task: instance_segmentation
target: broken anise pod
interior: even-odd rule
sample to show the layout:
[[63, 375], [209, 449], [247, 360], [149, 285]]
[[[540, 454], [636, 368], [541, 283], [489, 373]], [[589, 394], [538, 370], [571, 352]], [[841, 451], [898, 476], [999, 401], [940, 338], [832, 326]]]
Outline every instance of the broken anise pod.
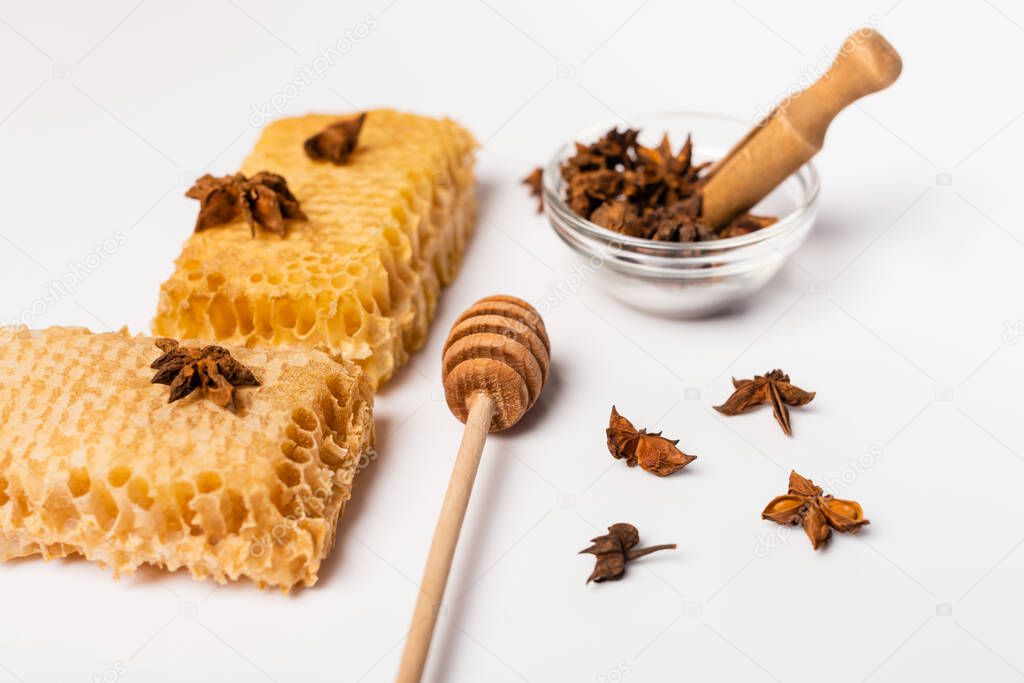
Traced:
[[234, 393], [235, 387], [260, 386], [259, 382], [250, 369], [233, 358], [228, 350], [220, 346], [210, 345], [203, 347], [181, 347], [175, 339], [161, 338], [155, 340], [155, 345], [165, 352], [149, 366], [157, 372], [150, 382], [170, 386], [169, 404], [189, 395], [198, 389], [209, 399], [220, 406], [235, 410]]
[[319, 133], [307, 139], [304, 143], [304, 149], [308, 157], [316, 161], [329, 161], [336, 165], [342, 165], [346, 163], [349, 157], [356, 147], [361, 130], [366, 118], [366, 113], [362, 112], [356, 116], [340, 120], [331, 124]]
[[823, 490], [812, 482], [792, 470], [789, 479], [788, 494], [775, 497], [762, 512], [762, 518], [782, 525], [802, 523], [805, 532], [810, 539], [814, 549], [819, 549], [829, 538], [833, 529], [845, 533], [856, 533], [861, 526], [869, 524], [859, 503], [835, 498], [831, 495], [823, 495]]
[[579, 554], [588, 553], [596, 556], [595, 566], [586, 583], [620, 579], [624, 574], [627, 562], [660, 550], [677, 548], [676, 544], [664, 544], [633, 550], [639, 541], [638, 529], [629, 523], [617, 523], [608, 527], [608, 534], [590, 539], [593, 545], [580, 551]]
[[530, 172], [521, 182], [528, 187], [530, 195], [537, 199], [537, 213], [542, 213], [544, 208], [543, 190], [542, 190], [543, 168], [537, 167]]
[[185, 195], [200, 201], [200, 210], [195, 227], [195, 232], [243, 218], [250, 226], [255, 238], [256, 228], [260, 227], [283, 237], [285, 233], [284, 219], [308, 220], [297, 200], [288, 188], [286, 179], [279, 175], [264, 171], [247, 178], [241, 172], [231, 176], [215, 177], [208, 174], [201, 176]]
[[786, 435], [792, 435], [788, 406], [801, 406], [810, 402], [815, 396], [815, 392], [807, 392], [790, 383], [790, 377], [780, 370], [776, 369], [764, 375], [756, 375], [753, 379], [739, 380], [733, 378], [734, 392], [724, 404], [714, 407], [718, 411], [728, 416], [738, 415], [757, 405], [770, 403], [775, 417]]
[[628, 466], [633, 467], [639, 464], [645, 470], [659, 476], [666, 476], [684, 467], [697, 458], [679, 450], [676, 446], [679, 440], [671, 440], [661, 436], [661, 432], [649, 433], [644, 429], [637, 430], [629, 420], [621, 416], [613, 405], [606, 434], [608, 449], [615, 459], [625, 459]]

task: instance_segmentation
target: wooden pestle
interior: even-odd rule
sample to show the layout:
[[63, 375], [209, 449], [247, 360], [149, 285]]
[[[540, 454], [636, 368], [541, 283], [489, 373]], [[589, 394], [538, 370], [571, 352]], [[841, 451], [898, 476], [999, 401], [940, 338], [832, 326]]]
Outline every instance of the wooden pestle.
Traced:
[[839, 112], [863, 96], [886, 88], [896, 80], [902, 69], [900, 55], [875, 29], [864, 28], [848, 37], [828, 72], [809, 87], [776, 106], [772, 113], [749, 132], [710, 170], [710, 178], [703, 192], [702, 219], [710, 228], [718, 229], [740, 214], [750, 209], [821, 149], [828, 126]]
[[398, 683], [418, 683], [422, 677], [434, 629], [487, 433], [505, 429], [515, 424], [536, 401], [548, 376], [550, 361], [550, 345], [543, 322], [536, 310], [526, 302], [511, 296], [491, 296], [476, 302], [457, 319], [444, 346], [442, 374], [447, 403], [453, 414], [466, 425], [435, 531], [397, 679]]

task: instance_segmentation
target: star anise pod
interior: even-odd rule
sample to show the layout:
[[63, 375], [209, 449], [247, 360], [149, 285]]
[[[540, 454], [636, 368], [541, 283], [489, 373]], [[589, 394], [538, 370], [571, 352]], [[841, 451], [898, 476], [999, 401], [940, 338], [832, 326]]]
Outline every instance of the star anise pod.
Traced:
[[620, 132], [617, 127], [610, 130], [589, 148], [591, 152], [604, 158], [606, 167], [611, 168], [621, 165], [628, 168], [635, 164], [635, 150], [639, 133], [639, 129], [626, 129]]
[[676, 544], [664, 544], [641, 549], [633, 549], [639, 541], [638, 529], [629, 523], [617, 523], [608, 527], [608, 534], [591, 539], [592, 545], [580, 551], [580, 554], [588, 553], [596, 556], [595, 568], [586, 583], [620, 579], [624, 574], [627, 562], [660, 550], [677, 548]]
[[149, 366], [157, 371], [151, 382], [170, 386], [169, 404], [177, 401], [198, 390], [217, 405], [235, 410], [235, 387], [260, 386], [259, 382], [250, 369], [233, 358], [228, 350], [220, 346], [210, 345], [203, 347], [181, 347], [175, 339], [161, 338], [154, 342], [164, 353]]
[[543, 169], [537, 166], [531, 173], [522, 180], [522, 184], [527, 186], [532, 197], [536, 198], [537, 202], [537, 213], [542, 213], [544, 208], [543, 189], [542, 190]]
[[336, 165], [344, 165], [357, 145], [361, 130], [366, 118], [365, 112], [353, 117], [340, 120], [327, 126], [323, 131], [307, 139], [304, 144], [304, 149], [308, 157], [317, 161], [329, 161]]
[[628, 466], [633, 467], [639, 464], [645, 470], [659, 476], [666, 476], [684, 467], [697, 458], [687, 454], [675, 447], [679, 440], [670, 440], [661, 436], [661, 432], [649, 433], [644, 429], [637, 430], [629, 420], [621, 416], [613, 405], [606, 434], [608, 450], [617, 459], [625, 459]]
[[678, 154], [673, 154], [668, 134], [665, 133], [657, 148], [649, 148], [642, 146], [637, 147], [637, 155], [654, 167], [661, 169], [663, 173], [668, 174], [683, 176], [689, 171], [692, 159], [692, 138], [689, 134]]
[[762, 512], [762, 518], [784, 525], [802, 523], [804, 529], [811, 541], [813, 549], [819, 549], [829, 538], [833, 529], [843, 533], [856, 533], [861, 526], [869, 524], [859, 503], [835, 498], [831, 495], [823, 495], [823, 490], [812, 482], [792, 470], [789, 479], [788, 494], [775, 497]]
[[657, 148], [637, 147], [636, 154], [650, 176], [646, 183], [658, 185], [657, 201], [670, 204], [696, 193], [698, 177], [691, 172], [692, 148], [692, 140], [689, 136], [678, 154], [673, 154], [668, 135], [665, 134]]
[[724, 404], [714, 407], [721, 413], [732, 416], [740, 414], [757, 405], [770, 403], [775, 417], [786, 435], [792, 435], [788, 406], [800, 406], [809, 403], [815, 396], [815, 392], [807, 392], [792, 384], [788, 375], [776, 369], [764, 375], [757, 375], [753, 379], [739, 380], [733, 378], [734, 392]]
[[607, 167], [605, 157], [600, 154], [594, 152], [587, 146], [576, 142], [575, 149], [575, 154], [567, 159], [563, 164], [561, 168], [561, 174], [564, 180], [568, 182], [578, 173], [587, 172]]
[[200, 201], [200, 210], [195, 227], [196, 232], [244, 218], [250, 226], [255, 238], [256, 228], [260, 227], [283, 237], [285, 233], [284, 219], [307, 220], [297, 200], [288, 188], [287, 181], [280, 175], [264, 171], [247, 178], [240, 173], [231, 176], [215, 177], [208, 174], [201, 176], [185, 195]]

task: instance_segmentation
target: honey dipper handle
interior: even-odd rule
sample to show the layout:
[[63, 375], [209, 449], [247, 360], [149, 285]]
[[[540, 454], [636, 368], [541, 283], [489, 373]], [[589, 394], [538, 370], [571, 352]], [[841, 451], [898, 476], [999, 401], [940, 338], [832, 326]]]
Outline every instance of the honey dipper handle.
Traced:
[[886, 88], [898, 78], [902, 67], [900, 56], [882, 35], [866, 27], [848, 37], [828, 72], [807, 89], [781, 101], [771, 115], [752, 129], [713, 168], [703, 195], [702, 220], [716, 230], [755, 205], [820, 150], [828, 127], [839, 112], [863, 96]]
[[495, 400], [483, 391], [472, 396], [464, 433], [458, 452], [433, 538], [419, 594], [397, 678], [397, 683], [418, 683], [422, 676], [439, 610], [441, 605], [454, 554], [495, 407]]

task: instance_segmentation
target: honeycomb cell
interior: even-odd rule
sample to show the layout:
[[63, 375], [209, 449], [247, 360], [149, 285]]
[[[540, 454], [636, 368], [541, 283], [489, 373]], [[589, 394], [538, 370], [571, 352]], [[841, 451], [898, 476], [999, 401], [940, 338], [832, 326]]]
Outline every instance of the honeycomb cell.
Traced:
[[244, 496], [236, 490], [232, 489], [226, 489], [220, 503], [226, 531], [227, 534], [237, 534], [241, 528], [246, 519], [248, 514]]
[[79, 513], [67, 491], [52, 488], [43, 504], [41, 514], [43, 523], [54, 532], [61, 532], [68, 521], [78, 519]]
[[316, 415], [312, 410], [303, 407], [293, 411], [292, 416], [293, 420], [299, 428], [307, 432], [313, 432], [319, 425]]
[[219, 490], [223, 484], [222, 476], [219, 473], [210, 471], [199, 472], [196, 481], [196, 487], [199, 493], [210, 493]]
[[149, 483], [144, 479], [138, 477], [129, 481], [127, 489], [127, 494], [130, 500], [144, 510], [149, 510], [155, 502], [149, 495]]
[[[77, 467], [70, 469], [68, 476], [68, 487], [72, 496], [76, 498], [80, 497], [88, 492], [90, 487], [90, 478], [88, 472], [85, 468]], [[1, 492], [3, 487], [0, 487]]]
[[91, 486], [89, 499], [86, 510], [93, 515], [102, 531], [110, 531], [117, 519], [119, 511], [116, 501], [104, 484], [94, 480]]
[[286, 431], [287, 437], [300, 448], [309, 449], [313, 448], [314, 444], [314, 440], [312, 436], [295, 424], [292, 424], [287, 427]]
[[222, 294], [218, 294], [211, 299], [208, 313], [214, 339], [225, 339], [231, 337], [235, 333], [238, 323], [232, 301]]
[[310, 461], [312, 457], [307, 449], [299, 449], [293, 441], [287, 441], [281, 445], [281, 450], [285, 457], [294, 462], [302, 464]]
[[291, 329], [295, 327], [298, 317], [295, 304], [292, 300], [288, 298], [281, 297], [274, 300], [273, 304], [274, 312], [273, 320], [275, 327], [287, 329]]
[[243, 335], [247, 337], [252, 334], [255, 328], [254, 312], [247, 296], [240, 296], [235, 299], [234, 304], [235, 313], [239, 331]]
[[301, 474], [297, 466], [293, 463], [289, 461], [283, 461], [277, 465], [276, 469], [278, 478], [289, 488], [297, 487], [301, 480]]
[[131, 468], [125, 465], [116, 465], [111, 468], [108, 474], [107, 479], [110, 485], [116, 488], [123, 486], [128, 480], [132, 473]]

